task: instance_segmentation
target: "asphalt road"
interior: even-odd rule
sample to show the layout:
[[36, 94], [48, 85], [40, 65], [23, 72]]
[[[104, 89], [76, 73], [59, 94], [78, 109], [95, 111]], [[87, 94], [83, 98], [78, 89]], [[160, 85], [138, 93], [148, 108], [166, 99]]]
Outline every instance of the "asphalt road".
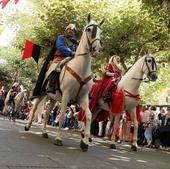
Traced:
[[0, 169], [170, 169], [170, 152], [167, 152], [159, 150], [146, 148], [139, 148], [137, 152], [133, 152], [128, 144], [118, 144], [116, 150], [109, 149], [106, 141], [100, 138], [93, 138], [93, 142], [90, 144], [88, 152], [82, 152], [79, 147], [80, 139], [80, 134], [76, 132], [70, 131], [63, 131], [63, 147], [54, 146], [53, 142], [55, 135], [55, 128], [50, 127], [49, 132], [49, 139], [45, 139], [41, 137], [41, 126], [34, 125], [28, 133], [24, 131], [24, 121], [11, 122], [6, 119], [0, 118]]

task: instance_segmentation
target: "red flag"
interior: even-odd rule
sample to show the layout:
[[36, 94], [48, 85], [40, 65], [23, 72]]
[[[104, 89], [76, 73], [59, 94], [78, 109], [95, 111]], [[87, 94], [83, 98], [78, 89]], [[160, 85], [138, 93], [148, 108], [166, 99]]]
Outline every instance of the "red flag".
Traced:
[[14, 0], [14, 1], [16, 5], [19, 1], [20, 0]]
[[40, 54], [41, 46], [35, 44], [28, 40], [26, 40], [25, 46], [22, 58], [25, 59], [32, 57], [34, 58], [35, 62], [39, 63], [38, 62]]
[[1, 0], [0, 3], [1, 4], [2, 2], [2, 9], [7, 5], [10, 0]]

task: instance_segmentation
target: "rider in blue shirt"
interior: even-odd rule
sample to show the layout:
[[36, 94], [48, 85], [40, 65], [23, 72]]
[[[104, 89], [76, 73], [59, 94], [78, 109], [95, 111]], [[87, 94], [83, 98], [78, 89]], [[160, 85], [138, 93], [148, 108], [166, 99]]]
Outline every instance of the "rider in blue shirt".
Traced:
[[[61, 67], [67, 62], [70, 60], [71, 60], [75, 53], [77, 44], [77, 40], [75, 38], [75, 31], [76, 29], [74, 24], [69, 24], [66, 28], [63, 35], [59, 35], [56, 39], [55, 43], [56, 51], [54, 55], [54, 58], [51, 65], [51, 67], [53, 63], [54, 64], [59, 65], [57, 67], [58, 72], [60, 68]], [[52, 66], [56, 67], [54, 65]], [[59, 64], [57, 63], [60, 62]]]
[[65, 46], [65, 38], [70, 38], [64, 35], [60, 35], [60, 37], [59, 35], [56, 41], [56, 48], [60, 50], [63, 55], [64, 57], [65, 55], [65, 57], [74, 55], [75, 49], [75, 44], [71, 44], [67, 46]]
[[[74, 24], [69, 24], [66, 28], [63, 35], [59, 35], [56, 39], [55, 44], [56, 52], [55, 52], [53, 60], [51, 61], [49, 69], [48, 69], [46, 77], [49, 77], [48, 90], [48, 92], [54, 93], [56, 89], [55, 86], [56, 82], [56, 78], [52, 75], [54, 75], [54, 71], [56, 72], [60, 72], [62, 67], [69, 61], [72, 59], [75, 53], [77, 44], [77, 40], [75, 38], [75, 33], [76, 29]], [[51, 78], [50, 76], [51, 73]]]
[[[55, 41], [51, 50], [47, 57], [47, 58], [44, 63], [39, 74], [35, 87], [33, 91], [32, 98], [39, 96], [41, 93], [47, 91], [55, 94], [56, 88], [55, 83], [56, 85], [56, 80], [58, 77], [56, 79], [56, 72], [60, 72], [61, 71], [61, 67], [63, 67], [65, 63], [72, 59], [75, 53], [76, 48], [77, 44], [77, 39], [76, 41], [75, 34], [76, 28], [74, 24], [69, 24], [64, 31], [64, 33], [63, 34], [58, 36]], [[46, 83], [47, 85], [47, 90], [46, 87]]]

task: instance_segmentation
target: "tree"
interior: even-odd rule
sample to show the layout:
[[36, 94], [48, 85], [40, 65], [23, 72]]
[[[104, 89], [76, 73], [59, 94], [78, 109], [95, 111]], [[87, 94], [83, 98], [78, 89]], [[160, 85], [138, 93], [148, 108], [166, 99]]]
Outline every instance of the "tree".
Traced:
[[[36, 65], [33, 60], [34, 59], [26, 60], [21, 60], [21, 53], [19, 50], [17, 53], [15, 48], [9, 48], [11, 49], [5, 48], [4, 48], [0, 50], [1, 55], [0, 56], [1, 60], [3, 61], [0, 66], [0, 75], [1, 81], [3, 81], [5, 85], [6, 90], [10, 90], [9, 89], [15, 81], [17, 81], [19, 82], [29, 90], [33, 89], [32, 88], [32, 84], [35, 83], [37, 74], [37, 70]], [[20, 73], [16, 76], [15, 76], [17, 72]], [[34, 67], [32, 66], [30, 65], [34, 65]]]
[[[125, 69], [128, 69], [138, 58], [141, 55], [148, 51], [156, 54], [157, 59], [159, 62], [170, 61], [170, 39], [168, 23], [169, 19], [169, 13], [168, 15], [169, 8], [165, 9], [163, 5], [160, 1], [156, 0], [149, 1], [129, 0], [114, 1], [108, 0], [97, 1], [93, 0], [84, 0], [80, 1], [76, 0], [52, 0], [48, 1], [44, 0], [30, 0], [27, 5], [27, 8], [22, 12], [18, 11], [15, 15], [10, 16], [7, 21], [8, 25], [11, 26], [15, 25], [17, 32], [16, 36], [14, 39], [13, 44], [16, 50], [22, 50], [26, 39], [30, 39], [43, 47], [41, 59], [39, 63], [39, 68], [40, 68], [57, 34], [61, 34], [68, 23], [76, 23], [78, 31], [77, 35], [80, 37], [82, 28], [85, 24], [87, 14], [91, 13], [95, 20], [99, 20], [105, 18], [105, 22], [102, 28], [103, 32], [102, 43], [103, 41], [103, 53], [98, 56], [97, 62], [93, 62], [93, 72], [99, 76], [103, 70], [110, 56], [110, 53], [114, 53], [121, 56], [122, 63]], [[35, 70], [35, 65], [33, 65], [33, 69]], [[161, 2], [165, 2], [165, 0]]]

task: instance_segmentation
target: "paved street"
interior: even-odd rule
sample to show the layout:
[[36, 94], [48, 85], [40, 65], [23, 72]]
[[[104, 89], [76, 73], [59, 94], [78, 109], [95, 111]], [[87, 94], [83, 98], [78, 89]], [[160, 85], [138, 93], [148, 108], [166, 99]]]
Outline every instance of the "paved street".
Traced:
[[24, 132], [24, 122], [20, 121], [15, 122], [11, 122], [6, 119], [0, 118], [0, 169], [63, 169], [170, 169], [170, 152], [168, 152], [152, 149], [143, 148], [139, 148], [138, 152], [131, 152], [129, 145], [123, 144], [118, 146], [117, 150], [113, 150], [109, 149], [107, 143], [102, 139], [98, 138], [94, 138], [92, 143], [90, 145], [88, 152], [82, 152], [79, 147], [80, 137], [78, 133], [71, 131], [64, 131], [63, 134], [64, 139], [63, 140], [64, 146], [60, 147], [54, 145], [53, 142], [55, 134], [55, 129], [51, 127], [49, 130], [50, 135], [48, 140], [41, 137], [40, 126], [34, 125], [29, 132]]

